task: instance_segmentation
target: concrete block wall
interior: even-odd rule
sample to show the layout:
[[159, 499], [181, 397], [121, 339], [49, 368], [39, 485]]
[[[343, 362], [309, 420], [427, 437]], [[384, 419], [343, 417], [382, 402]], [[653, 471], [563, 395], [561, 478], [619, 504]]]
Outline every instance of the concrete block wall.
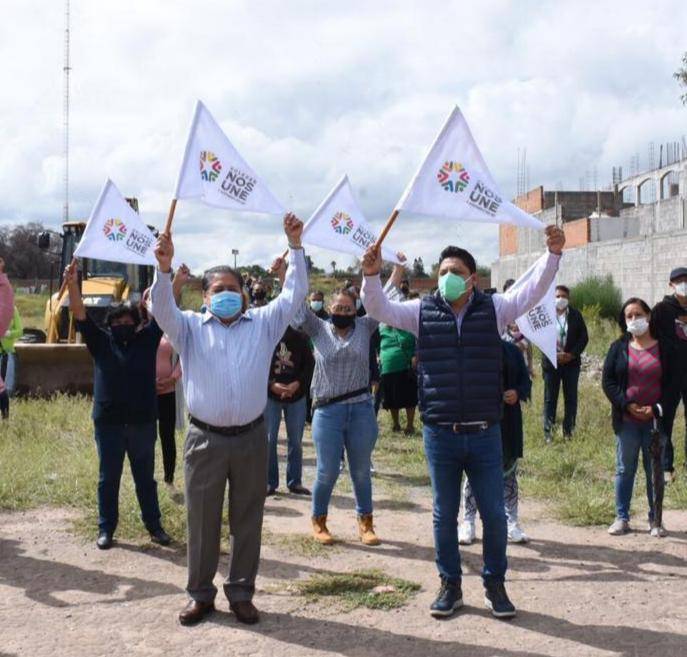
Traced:
[[[669, 292], [668, 281], [670, 270], [678, 266], [687, 266], [687, 229], [667, 233], [601, 242], [593, 242], [585, 246], [565, 250], [557, 280], [571, 286], [589, 277], [611, 275], [615, 283], [621, 289], [622, 297], [639, 296], [652, 305]], [[493, 287], [500, 288], [507, 278], [518, 278], [544, 251], [543, 247], [536, 252], [504, 257], [493, 263], [491, 270]]]

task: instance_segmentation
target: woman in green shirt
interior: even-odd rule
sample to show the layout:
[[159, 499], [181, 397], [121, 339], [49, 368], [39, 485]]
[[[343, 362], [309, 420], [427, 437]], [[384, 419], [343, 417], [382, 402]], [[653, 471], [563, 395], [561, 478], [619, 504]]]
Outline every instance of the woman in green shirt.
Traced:
[[415, 371], [415, 338], [411, 333], [394, 328], [381, 323], [379, 328], [380, 340], [381, 385], [382, 389], [383, 407], [391, 412], [393, 423], [393, 431], [400, 433], [399, 412], [403, 407], [406, 411], [406, 426], [404, 433], [411, 436], [414, 432], [414, 417], [417, 404], [417, 383]]

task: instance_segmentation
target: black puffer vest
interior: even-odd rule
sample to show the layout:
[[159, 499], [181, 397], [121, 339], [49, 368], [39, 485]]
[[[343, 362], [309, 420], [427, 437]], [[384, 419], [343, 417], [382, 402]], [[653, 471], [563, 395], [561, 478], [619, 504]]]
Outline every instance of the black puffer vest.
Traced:
[[459, 337], [456, 321], [456, 316], [452, 309], [439, 293], [424, 297], [421, 303], [418, 345], [419, 366], [418, 371], [419, 401], [423, 422], [431, 424], [457, 423], [485, 421], [491, 424], [500, 421], [502, 409], [502, 348], [497, 326], [495, 310], [492, 298], [476, 290], [463, 319]]

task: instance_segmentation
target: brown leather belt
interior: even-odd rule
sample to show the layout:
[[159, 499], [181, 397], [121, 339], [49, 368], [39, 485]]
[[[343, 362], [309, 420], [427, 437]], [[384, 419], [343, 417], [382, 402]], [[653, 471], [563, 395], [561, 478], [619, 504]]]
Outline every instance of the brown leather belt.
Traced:
[[246, 432], [262, 423], [264, 419], [262, 413], [259, 417], [247, 424], [238, 426], [222, 427], [218, 427], [205, 423], [190, 415], [189, 416], [189, 422], [200, 429], [226, 436], [236, 436]]

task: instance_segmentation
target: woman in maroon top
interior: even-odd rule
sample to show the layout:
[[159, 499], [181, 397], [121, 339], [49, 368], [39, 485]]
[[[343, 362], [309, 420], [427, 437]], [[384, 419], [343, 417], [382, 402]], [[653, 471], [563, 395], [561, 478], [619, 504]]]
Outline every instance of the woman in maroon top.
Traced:
[[656, 421], [665, 444], [662, 422], [664, 398], [675, 378], [668, 346], [655, 339], [649, 306], [640, 298], [631, 298], [624, 303], [618, 322], [624, 335], [612, 344], [605, 359], [602, 383], [604, 391], [613, 406], [613, 425], [616, 436], [616, 476], [615, 481], [616, 519], [608, 530], [613, 536], [629, 532], [630, 507], [640, 450], [646, 477], [646, 485], [649, 508], [649, 530], [653, 536], [661, 537], [666, 535], [665, 529], [653, 523], [653, 491], [651, 475], [651, 459], [649, 451], [652, 429]]

